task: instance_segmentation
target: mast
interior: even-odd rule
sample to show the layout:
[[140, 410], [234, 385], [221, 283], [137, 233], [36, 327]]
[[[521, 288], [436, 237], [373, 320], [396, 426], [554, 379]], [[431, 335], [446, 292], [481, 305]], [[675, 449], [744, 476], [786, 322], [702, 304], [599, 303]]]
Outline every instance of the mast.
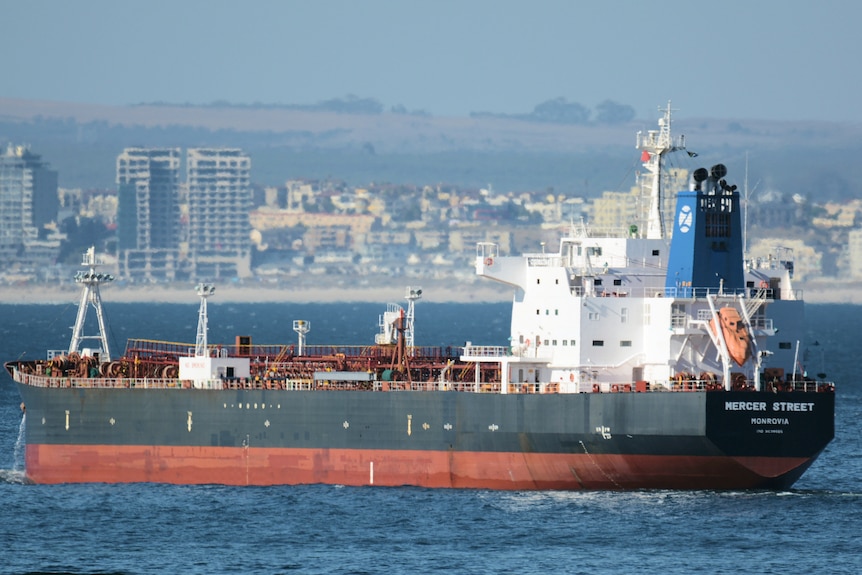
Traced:
[[293, 329], [298, 335], [298, 354], [296, 355], [302, 356], [304, 352], [305, 342], [305, 337], [311, 328], [310, 321], [304, 320], [293, 320]]
[[651, 176], [647, 176], [648, 180], [641, 183], [644, 190], [649, 187], [649, 205], [647, 217], [647, 239], [664, 239], [666, 235], [662, 211], [662, 158], [669, 153], [685, 149], [685, 137], [680, 135], [675, 141], [671, 133], [671, 104], [669, 100], [663, 116], [658, 122], [659, 130], [649, 130], [646, 134], [638, 131], [636, 148], [641, 150], [641, 161], [645, 169]]
[[745, 159], [745, 171], [743, 191], [743, 256], [748, 259], [748, 244], [747, 239], [748, 217], [749, 201], [759, 185], [760, 179], [755, 185], [753, 189], [749, 189], [748, 182], [749, 171], [748, 152], [746, 152]]
[[195, 357], [204, 357], [208, 356], [207, 346], [207, 326], [208, 322], [207, 313], [207, 298], [215, 293], [215, 289], [214, 285], [201, 283], [197, 287], [197, 292], [201, 300], [199, 311], [199, 319], [197, 331], [195, 350]]
[[[68, 349], [68, 354], [80, 353], [79, 347], [83, 339], [94, 339], [99, 341], [101, 346], [100, 353], [100, 359], [104, 362], [111, 361], [100, 295], [100, 285], [114, 280], [113, 275], [96, 272], [97, 267], [103, 264], [102, 260], [95, 255], [95, 249], [92, 245], [84, 255], [81, 265], [87, 267], [88, 271], [78, 271], [75, 276], [75, 281], [83, 286], [76, 320]], [[83, 335], [89, 303], [95, 309], [99, 330], [98, 334], [90, 336]]]
[[416, 288], [408, 287], [405, 299], [409, 301], [406, 319], [405, 334], [405, 342], [410, 354], [412, 354], [414, 349], [415, 341], [414, 321], [415, 317], [415, 302], [421, 298], [422, 292], [421, 288]]

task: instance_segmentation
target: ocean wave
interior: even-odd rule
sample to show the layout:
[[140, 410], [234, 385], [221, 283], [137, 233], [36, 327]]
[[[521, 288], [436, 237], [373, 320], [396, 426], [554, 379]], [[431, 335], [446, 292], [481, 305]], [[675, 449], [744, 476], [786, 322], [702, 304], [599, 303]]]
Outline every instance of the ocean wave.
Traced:
[[0, 483], [13, 484], [24, 484], [29, 483], [24, 470], [16, 469], [0, 469]]

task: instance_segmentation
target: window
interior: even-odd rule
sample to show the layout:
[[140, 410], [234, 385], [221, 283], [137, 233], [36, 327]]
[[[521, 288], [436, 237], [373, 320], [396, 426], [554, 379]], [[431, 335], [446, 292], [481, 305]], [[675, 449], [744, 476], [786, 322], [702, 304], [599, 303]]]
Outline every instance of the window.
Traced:
[[672, 304], [671, 317], [671, 327], [676, 328], [680, 328], [685, 327], [686, 323], [686, 313], [685, 304], [675, 303]]
[[779, 342], [779, 349], [792, 349], [792, 343], [790, 342]]
[[567, 340], [562, 340], [562, 346], [567, 346]]
[[627, 308], [621, 308], [620, 313], [621, 324], [622, 323], [627, 323], [628, 316], [628, 312]]
[[536, 315], [540, 315], [540, 309], [537, 309], [536, 311]]
[[557, 309], [555, 309], [555, 316], [558, 316], [559, 314], [559, 310]]
[[652, 255], [655, 256], [659, 256], [660, 254], [660, 250], [656, 249], [654, 250], [652, 250]]
[[594, 285], [599, 286], [603, 285], [603, 280], [600, 278], [596, 278], [594, 282]]
[[592, 345], [596, 347], [600, 347], [604, 345], [604, 341], [602, 340], [593, 340], [592, 343]]
[[622, 284], [622, 280], [620, 279], [614, 279], [613, 281], [613, 285], [616, 286], [621, 286]]
[[550, 340], [546, 339], [543, 341], [543, 345], [547, 346], [548, 344], [549, 346], [549, 341]]
[[592, 321], [598, 321], [600, 318], [600, 314], [597, 312], [589, 312], [588, 315], [588, 319]]
[[576, 340], [572, 339], [574, 340], [570, 340], [570, 344], [571, 346], [575, 346], [576, 344]]
[[620, 343], [620, 347], [631, 347], [632, 345], [632, 341], [630, 340], [621, 340]]
[[557, 346], [557, 341], [555, 338], [553, 341], [552, 339], [551, 345], [553, 346]]

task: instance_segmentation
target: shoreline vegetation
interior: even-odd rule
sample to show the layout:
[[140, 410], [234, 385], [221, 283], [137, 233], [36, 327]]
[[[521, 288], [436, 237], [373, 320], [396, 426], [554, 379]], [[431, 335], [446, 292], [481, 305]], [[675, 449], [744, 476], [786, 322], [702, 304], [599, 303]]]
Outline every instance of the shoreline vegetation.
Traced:
[[[210, 301], [214, 303], [363, 303], [405, 303], [407, 285], [373, 285], [351, 288], [323, 283], [319, 286], [278, 287], [234, 285], [216, 285], [215, 294]], [[512, 301], [513, 291], [511, 287], [492, 282], [458, 285], [433, 281], [416, 283], [423, 290], [422, 301], [436, 303], [498, 303]], [[107, 284], [100, 290], [102, 302], [131, 303], [159, 303], [196, 304], [200, 302], [194, 286], [122, 286]], [[0, 304], [52, 304], [79, 303], [82, 289], [77, 285], [70, 284], [65, 286], [34, 285], [0, 286]], [[807, 303], [817, 304], [821, 303], [862, 304], [862, 282], [839, 281], [832, 279], [806, 282], [797, 288]]]

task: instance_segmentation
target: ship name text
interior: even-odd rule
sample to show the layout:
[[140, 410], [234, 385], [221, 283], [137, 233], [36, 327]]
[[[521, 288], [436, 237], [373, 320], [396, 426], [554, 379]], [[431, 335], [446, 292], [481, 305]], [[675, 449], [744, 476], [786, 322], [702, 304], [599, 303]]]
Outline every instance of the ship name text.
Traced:
[[[789, 402], [779, 401], [771, 403], [771, 411], [776, 412], [788, 412], [792, 411], [807, 412], [814, 411], [814, 402]], [[769, 402], [745, 401], [733, 402], [732, 400], [725, 403], [725, 411], [767, 411]]]

